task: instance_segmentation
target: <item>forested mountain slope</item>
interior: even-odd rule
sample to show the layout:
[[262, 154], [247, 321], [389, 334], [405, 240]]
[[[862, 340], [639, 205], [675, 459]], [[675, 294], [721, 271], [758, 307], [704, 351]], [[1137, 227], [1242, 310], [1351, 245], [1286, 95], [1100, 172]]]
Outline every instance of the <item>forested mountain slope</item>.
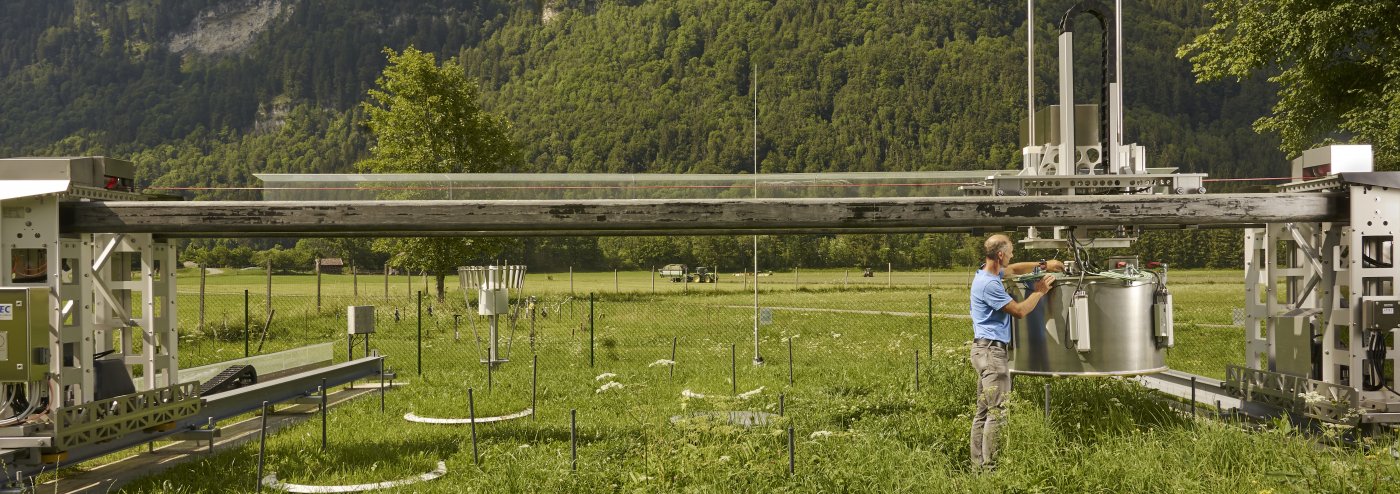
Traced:
[[[469, 75], [481, 80], [486, 106], [510, 119], [528, 171], [691, 172], [737, 173], [752, 170], [751, 86], [757, 71], [761, 168], [766, 172], [869, 171], [1011, 168], [1018, 165], [1018, 121], [1024, 114], [1024, 3], [1013, 1], [816, 0], [495, 1], [126, 0], [14, 0], [0, 8], [0, 155], [103, 154], [136, 159], [143, 183], [167, 186], [232, 186], [249, 184], [253, 172], [348, 172], [370, 145], [356, 107], [384, 65], [383, 48], [408, 46], [463, 60]], [[1285, 166], [1273, 138], [1255, 135], [1249, 124], [1269, 108], [1272, 89], [1263, 83], [1197, 85], [1175, 49], [1210, 21], [1203, 8], [1188, 1], [1126, 1], [1128, 138], [1148, 146], [1152, 164], [1224, 176], [1271, 175]], [[1047, 104], [1054, 95], [1053, 25], [1070, 2], [1040, 2], [1038, 95]], [[1079, 73], [1096, 74], [1097, 36], [1079, 41]], [[1097, 81], [1092, 76], [1079, 87], [1081, 102], [1095, 98]]]

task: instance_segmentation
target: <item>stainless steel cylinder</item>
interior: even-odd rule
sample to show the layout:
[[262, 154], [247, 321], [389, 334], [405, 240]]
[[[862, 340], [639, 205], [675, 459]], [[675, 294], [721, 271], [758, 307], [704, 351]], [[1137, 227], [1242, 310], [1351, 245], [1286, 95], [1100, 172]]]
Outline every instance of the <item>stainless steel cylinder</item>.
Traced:
[[[1147, 374], [1165, 371], [1165, 345], [1161, 345], [1154, 334], [1153, 319], [1153, 293], [1157, 286], [1156, 280], [1130, 281], [1098, 276], [1086, 276], [1081, 286], [1078, 277], [1067, 276], [1056, 281], [1053, 288], [1024, 319], [1013, 319], [1013, 345], [1011, 371], [1018, 374], [1061, 376], [1066, 375], [1102, 376]], [[1081, 351], [1070, 328], [1071, 306], [1077, 286], [1086, 292], [1088, 305], [1088, 351]], [[1034, 287], [1034, 281], [1019, 282], [1008, 280], [1005, 287], [1016, 301], [1024, 300]]]

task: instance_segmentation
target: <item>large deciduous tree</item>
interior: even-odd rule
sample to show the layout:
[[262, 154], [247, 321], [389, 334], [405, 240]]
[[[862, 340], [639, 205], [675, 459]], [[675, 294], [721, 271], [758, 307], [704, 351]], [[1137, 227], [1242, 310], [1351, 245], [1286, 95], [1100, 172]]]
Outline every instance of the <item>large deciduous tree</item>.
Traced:
[[1191, 59], [1198, 80], [1245, 79], [1256, 73], [1272, 74], [1270, 80], [1280, 85], [1279, 98], [1272, 115], [1256, 120], [1256, 131], [1278, 133], [1285, 152], [1295, 155], [1316, 144], [1348, 134], [1356, 140], [1373, 144], [1378, 167], [1394, 169], [1400, 164], [1400, 60], [1400, 3], [1392, 1], [1354, 0], [1217, 0], [1207, 4], [1217, 23], [1178, 51], [1179, 56]]
[[[513, 168], [518, 159], [515, 146], [508, 137], [509, 124], [502, 117], [486, 111], [479, 104], [477, 83], [466, 78], [464, 70], [455, 59], [439, 64], [433, 54], [420, 51], [410, 46], [401, 53], [385, 48], [388, 64], [376, 82], [378, 87], [369, 91], [369, 100], [362, 104], [367, 116], [367, 124], [375, 139], [370, 158], [358, 164], [360, 170], [377, 173], [460, 173], [491, 172]], [[391, 255], [390, 263], [410, 270], [430, 273], [435, 276], [438, 301], [445, 299], [445, 277], [456, 272], [456, 267], [489, 257], [500, 249], [502, 242], [465, 238], [392, 238], [375, 240], [374, 249]], [[402, 199], [423, 198], [423, 191], [401, 191], [393, 196]]]

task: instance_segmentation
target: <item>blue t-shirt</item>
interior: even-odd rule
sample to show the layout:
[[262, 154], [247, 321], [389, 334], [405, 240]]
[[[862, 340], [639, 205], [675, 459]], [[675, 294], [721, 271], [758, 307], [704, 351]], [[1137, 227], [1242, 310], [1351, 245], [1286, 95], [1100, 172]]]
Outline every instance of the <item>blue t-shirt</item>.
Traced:
[[970, 314], [973, 324], [975, 338], [985, 338], [1009, 343], [1011, 339], [1011, 315], [1001, 309], [1013, 300], [1003, 286], [1001, 276], [989, 274], [983, 269], [978, 269], [970, 289]]

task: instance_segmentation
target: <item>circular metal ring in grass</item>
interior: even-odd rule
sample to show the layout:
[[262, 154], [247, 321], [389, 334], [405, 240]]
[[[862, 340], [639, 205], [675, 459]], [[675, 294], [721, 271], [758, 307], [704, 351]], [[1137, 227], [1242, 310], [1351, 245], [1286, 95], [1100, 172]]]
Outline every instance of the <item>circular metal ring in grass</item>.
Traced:
[[[411, 412], [404, 415], [404, 419], [413, 422], [430, 424], [453, 425], [464, 425], [473, 423], [473, 418], [444, 418], [422, 417]], [[533, 414], [533, 408], [528, 408], [519, 412], [506, 415], [490, 417], [476, 417], [474, 422], [480, 424], [498, 422], [521, 418], [529, 416]]]
[[711, 411], [709, 412], [697, 412], [686, 415], [671, 416], [670, 421], [674, 424], [680, 424], [695, 421], [714, 421], [745, 428], [771, 425], [779, 416], [771, 413], [759, 411]]
[[337, 493], [360, 492], [385, 489], [392, 489], [422, 482], [434, 480], [443, 476], [448, 472], [444, 461], [439, 461], [433, 471], [409, 478], [398, 480], [368, 484], [348, 485], [337, 485], [323, 486], [296, 484], [281, 482], [277, 479], [275, 474], [268, 475], [262, 479], [262, 484], [269, 488], [294, 493]]

